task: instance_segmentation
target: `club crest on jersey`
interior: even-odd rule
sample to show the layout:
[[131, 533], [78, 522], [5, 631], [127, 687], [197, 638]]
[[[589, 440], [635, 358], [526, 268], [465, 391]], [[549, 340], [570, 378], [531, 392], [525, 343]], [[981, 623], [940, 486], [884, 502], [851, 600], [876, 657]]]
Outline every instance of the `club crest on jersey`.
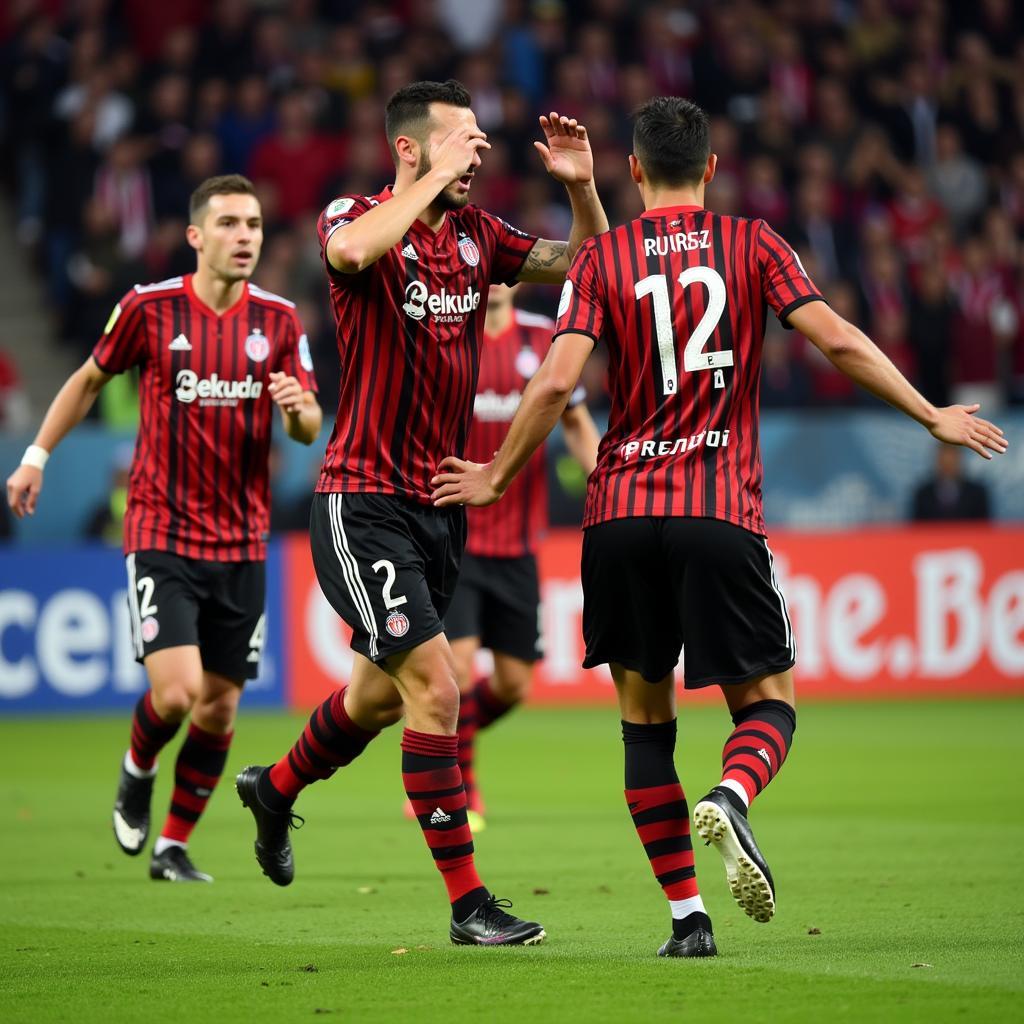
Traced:
[[480, 261], [480, 252], [474, 240], [464, 234], [458, 241], [458, 248], [460, 255], [465, 263], [472, 267], [476, 267]]
[[516, 371], [525, 379], [530, 379], [538, 370], [541, 362], [540, 358], [533, 349], [524, 347], [517, 353], [515, 361]]
[[257, 327], [245, 340], [245, 350], [247, 357], [256, 362], [262, 362], [268, 358], [270, 351], [270, 345], [269, 340]]
[[156, 618], [149, 616], [142, 621], [141, 626], [141, 632], [142, 640], [146, 643], [151, 643], [155, 640], [159, 633], [159, 624]]
[[387, 617], [385, 624], [385, 628], [392, 637], [399, 638], [404, 636], [409, 632], [410, 624], [408, 617], [403, 613], [396, 610], [392, 610]]

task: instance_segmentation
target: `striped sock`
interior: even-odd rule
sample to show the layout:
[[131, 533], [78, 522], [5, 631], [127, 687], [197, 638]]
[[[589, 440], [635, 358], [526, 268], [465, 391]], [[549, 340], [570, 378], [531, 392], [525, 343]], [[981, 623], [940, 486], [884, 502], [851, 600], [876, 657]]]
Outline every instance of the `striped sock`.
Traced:
[[162, 719], [154, 709], [150, 689], [137, 701], [132, 720], [130, 751], [131, 760], [141, 772], [149, 772], [154, 769], [158, 752], [174, 737], [180, 726], [180, 722], [168, 722]]
[[234, 732], [215, 734], [204, 730], [192, 723], [178, 755], [175, 767], [175, 782], [169, 813], [159, 837], [185, 846], [194, 828], [202, 814], [224, 770]]
[[474, 766], [475, 758], [475, 738], [478, 730], [477, 705], [474, 687], [461, 695], [457, 728], [458, 750], [458, 762], [468, 802], [472, 803], [476, 791]]
[[509, 704], [497, 696], [492, 689], [489, 678], [483, 677], [476, 681], [472, 690], [476, 708], [477, 729], [482, 730], [487, 728], [510, 711], [521, 702], [517, 700]]
[[732, 715], [735, 727], [723, 748], [723, 764], [722, 787], [735, 794], [747, 808], [753, 800], [771, 781], [781, 768], [791, 747], [796, 726], [795, 711], [788, 703], [778, 700], [763, 700], [743, 708]]
[[466, 798], [457, 759], [458, 737], [422, 733], [406, 728], [401, 741], [403, 783], [437, 867], [446, 885], [455, 921], [464, 921], [490, 896], [475, 870], [473, 841], [467, 821]]
[[330, 777], [338, 768], [347, 765], [361, 754], [378, 733], [364, 730], [353, 722], [343, 707], [347, 687], [336, 691], [313, 712], [300, 737], [290, 751], [261, 777], [258, 795], [269, 808], [280, 809], [291, 804], [305, 787], [316, 781]]
[[676, 725], [674, 721], [657, 724], [638, 724], [622, 721], [622, 730], [625, 753], [625, 796], [633, 822], [656, 877], [673, 909], [684, 908], [689, 931], [698, 926], [711, 927], [704, 919], [693, 919], [693, 913], [703, 913], [695, 871], [687, 802], [675, 770], [673, 758], [676, 738]]

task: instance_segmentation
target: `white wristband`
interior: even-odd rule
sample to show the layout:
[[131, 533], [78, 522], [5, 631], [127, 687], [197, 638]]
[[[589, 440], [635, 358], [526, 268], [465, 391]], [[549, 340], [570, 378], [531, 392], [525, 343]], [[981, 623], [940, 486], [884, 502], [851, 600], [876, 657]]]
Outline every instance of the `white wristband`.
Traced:
[[50, 453], [44, 448], [38, 445], [32, 444], [27, 447], [21, 461], [21, 465], [28, 465], [43, 471], [48, 460]]

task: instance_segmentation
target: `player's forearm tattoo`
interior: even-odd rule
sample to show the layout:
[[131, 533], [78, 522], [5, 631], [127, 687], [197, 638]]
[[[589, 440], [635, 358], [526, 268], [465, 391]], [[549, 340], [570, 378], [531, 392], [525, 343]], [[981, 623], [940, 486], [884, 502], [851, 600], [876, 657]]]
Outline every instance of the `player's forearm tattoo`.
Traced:
[[539, 240], [529, 252], [524, 269], [528, 272], [547, 269], [553, 266], [566, 254], [567, 243], [561, 242]]

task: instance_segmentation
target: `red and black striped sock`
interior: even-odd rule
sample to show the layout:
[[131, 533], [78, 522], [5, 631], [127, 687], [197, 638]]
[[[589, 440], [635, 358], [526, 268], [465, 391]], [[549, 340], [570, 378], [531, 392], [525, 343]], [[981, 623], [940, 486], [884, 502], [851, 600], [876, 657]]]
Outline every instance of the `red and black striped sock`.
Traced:
[[443, 877], [452, 907], [453, 919], [464, 922], [488, 897], [489, 893], [477, 874], [474, 863], [474, 847], [467, 819], [467, 802], [457, 758], [458, 737], [422, 733], [406, 728], [401, 740], [403, 784], [436, 865]]
[[189, 727], [187, 737], [179, 752], [175, 767], [175, 783], [168, 816], [159, 837], [185, 846], [223, 773], [234, 732], [216, 734], [203, 730], [193, 723]]
[[477, 705], [474, 687], [461, 695], [457, 729], [458, 751], [458, 762], [467, 798], [471, 805], [476, 790], [474, 766], [475, 756], [475, 738], [478, 730]]
[[621, 723], [625, 753], [625, 796], [633, 822], [656, 877], [672, 907], [675, 938], [683, 938], [698, 927], [710, 928], [696, 879], [687, 802], [676, 772], [673, 758], [676, 739], [676, 724], [675, 720], [666, 723], [652, 724]]
[[735, 727], [723, 748], [723, 763], [722, 788], [743, 804], [738, 809], [744, 811], [754, 799], [775, 777], [785, 760], [792, 744], [796, 724], [795, 711], [788, 703], [778, 700], [762, 700], [739, 710], [732, 716]]
[[476, 711], [477, 729], [482, 730], [489, 727], [519, 704], [518, 700], [508, 703], [501, 699], [493, 690], [489, 677], [481, 677], [474, 685], [471, 692], [475, 701]]
[[149, 772], [153, 770], [159, 751], [174, 737], [180, 726], [180, 722], [167, 722], [158, 715], [152, 703], [151, 691], [147, 690], [137, 703], [134, 710], [132, 721], [130, 749], [131, 760], [140, 771]]
[[339, 767], [349, 765], [379, 733], [365, 730], [352, 721], [344, 707], [346, 687], [336, 691], [313, 712], [299, 739], [286, 755], [261, 776], [258, 788], [259, 797], [265, 805], [273, 809], [283, 809], [291, 805], [303, 788], [318, 780], [329, 778]]

